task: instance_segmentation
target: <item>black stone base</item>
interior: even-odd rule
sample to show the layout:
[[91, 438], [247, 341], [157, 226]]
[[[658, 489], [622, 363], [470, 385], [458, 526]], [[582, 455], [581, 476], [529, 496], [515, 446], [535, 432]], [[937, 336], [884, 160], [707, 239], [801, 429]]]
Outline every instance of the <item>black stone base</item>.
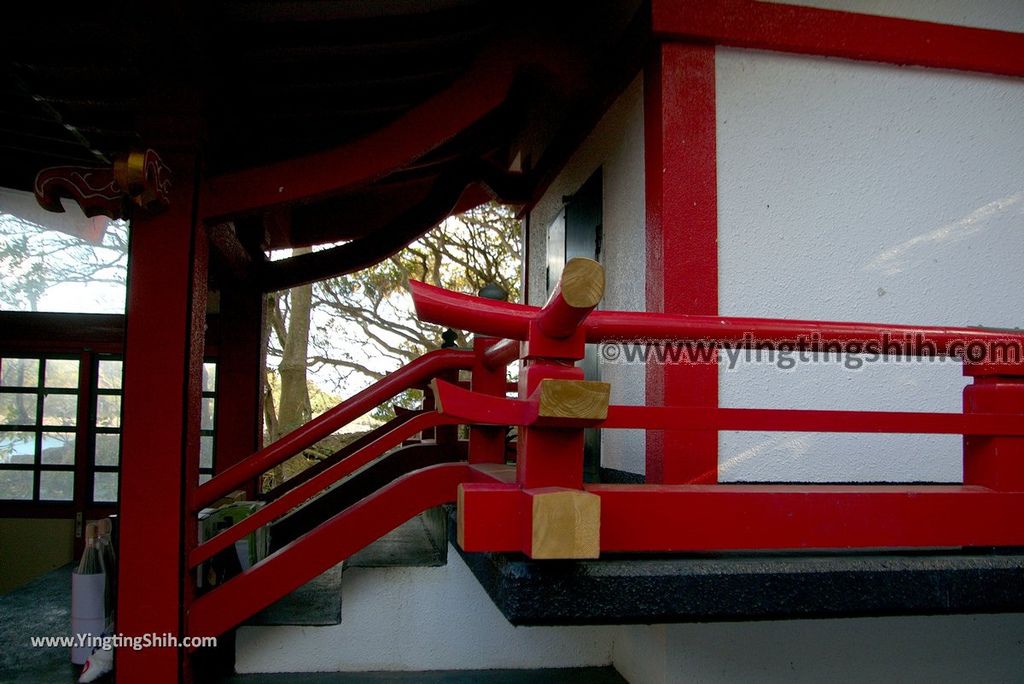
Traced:
[[634, 624], [970, 613], [1024, 612], [1024, 549], [834, 553], [781, 553], [654, 556], [614, 555], [591, 561], [534, 561], [518, 554], [459, 553], [506, 618], [514, 625]]

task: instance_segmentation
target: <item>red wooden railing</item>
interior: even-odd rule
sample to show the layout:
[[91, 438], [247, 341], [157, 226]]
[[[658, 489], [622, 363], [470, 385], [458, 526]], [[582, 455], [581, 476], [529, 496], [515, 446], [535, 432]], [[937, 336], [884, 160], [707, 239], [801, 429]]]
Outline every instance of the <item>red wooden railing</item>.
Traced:
[[[1000, 330], [977, 328], [897, 325], [848, 322], [710, 316], [618, 311], [594, 311], [580, 325], [588, 342], [623, 341], [670, 342], [699, 340], [719, 344], [729, 344], [742, 348], [752, 340], [770, 340], [778, 346], [789, 345], [796, 351], [818, 351], [829, 345], [904, 343], [908, 354], [915, 355], [925, 352], [948, 356], [951, 347], [973, 342], [989, 347], [1005, 342], [1020, 344], [1024, 337], [1020, 330]], [[505, 339], [485, 356], [496, 362], [515, 348], [513, 341], [529, 339], [530, 323], [542, 312], [539, 308], [513, 303], [485, 300], [414, 281], [410, 285], [418, 316], [423, 320]], [[929, 342], [935, 346], [922, 350], [922, 342]]]
[[473, 353], [451, 349], [443, 349], [430, 352], [410, 363], [270, 445], [224, 471], [197, 488], [192, 503], [192, 509], [198, 510], [311, 446], [409, 388], [426, 383], [436, 376], [448, 371], [472, 368], [474, 357]]
[[[406, 388], [431, 383], [435, 407], [395, 421], [313, 473], [282, 489], [259, 511], [187, 553], [192, 569], [255, 529], [270, 522], [385, 454], [415, 433], [447, 425], [471, 425], [467, 463], [433, 466], [408, 474], [343, 511], [233, 579], [198, 598], [189, 610], [189, 632], [196, 635], [219, 634], [426, 508], [458, 499], [458, 543], [467, 551], [518, 551], [536, 558], [581, 558], [612, 551], [987, 546], [1024, 546], [1024, 529], [1015, 523], [1024, 510], [1024, 364], [986, 354], [963, 367], [976, 381], [965, 390], [963, 413], [836, 411], [609, 405], [607, 385], [586, 382], [575, 362], [583, 357], [587, 342], [618, 340], [700, 341], [741, 346], [767, 339], [795, 350], [816, 351], [834, 344], [882, 345], [895, 338], [907, 354], [955, 354], [966, 345], [1024, 349], [1024, 333], [1014, 331], [593, 311], [603, 293], [603, 273], [594, 261], [572, 260], [549, 303], [541, 308], [490, 301], [412, 282], [413, 299], [420, 319], [477, 333], [473, 351], [433, 351], [292, 434], [200, 486], [193, 503], [196, 509], [276, 465]], [[689, 484], [609, 485], [583, 483], [583, 431], [587, 426], [608, 429], [785, 431], [964, 434], [964, 481], [962, 485], [761, 485]], [[504, 466], [506, 427], [519, 427], [515, 470]], [[506, 365], [521, 360], [517, 398], [507, 398]], [[452, 374], [459, 369], [473, 371], [468, 387]]]

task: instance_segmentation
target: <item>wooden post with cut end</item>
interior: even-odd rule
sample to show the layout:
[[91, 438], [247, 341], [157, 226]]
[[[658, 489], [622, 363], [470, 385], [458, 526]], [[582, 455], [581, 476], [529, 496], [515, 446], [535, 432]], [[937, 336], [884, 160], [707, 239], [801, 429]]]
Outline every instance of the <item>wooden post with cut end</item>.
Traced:
[[597, 262], [590, 259], [577, 257], [567, 262], [559, 281], [546, 304], [537, 315], [537, 323], [544, 334], [553, 338], [562, 339], [570, 337], [575, 333], [579, 325], [599, 303], [604, 293], [605, 279], [604, 268]]
[[535, 559], [579, 559], [598, 558], [600, 554], [600, 497], [585, 491], [552, 487], [525, 491], [530, 503], [531, 519], [526, 554]]
[[[570, 419], [573, 425], [581, 425], [580, 421], [600, 421], [607, 418], [610, 394], [610, 384], [605, 382], [578, 380], [550, 379], [542, 379], [535, 394], [538, 400], [538, 419]], [[541, 421], [550, 425], [552, 420]]]

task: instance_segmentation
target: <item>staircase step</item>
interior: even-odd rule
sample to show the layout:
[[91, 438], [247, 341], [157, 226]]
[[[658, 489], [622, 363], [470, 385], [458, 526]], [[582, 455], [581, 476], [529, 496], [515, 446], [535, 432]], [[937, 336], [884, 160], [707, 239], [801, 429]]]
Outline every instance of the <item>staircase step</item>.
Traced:
[[435, 508], [417, 516], [356, 554], [266, 608], [249, 619], [246, 624], [260, 626], [276, 626], [287, 625], [320, 626], [341, 624], [342, 584], [343, 567], [437, 567], [445, 565], [447, 558], [447, 512], [442, 508]]
[[351, 557], [347, 562], [347, 567], [437, 567], [445, 565], [447, 561], [447, 514], [442, 506], [418, 515]]
[[342, 593], [341, 588], [343, 563], [339, 563], [322, 574], [266, 608], [249, 619], [246, 624], [264, 626], [292, 625], [315, 626], [335, 625], [341, 622]]

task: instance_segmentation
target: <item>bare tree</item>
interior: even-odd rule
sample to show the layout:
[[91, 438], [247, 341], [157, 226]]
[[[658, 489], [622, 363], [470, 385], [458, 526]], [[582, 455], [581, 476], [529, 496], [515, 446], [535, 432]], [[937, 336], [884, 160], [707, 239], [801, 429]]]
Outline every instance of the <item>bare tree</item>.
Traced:
[[[354, 274], [268, 295], [266, 312], [268, 353], [265, 417], [268, 439], [275, 439], [308, 419], [322, 401], [311, 401], [307, 371], [332, 385], [330, 389], [343, 396], [441, 345], [441, 328], [420, 322], [412, 312], [407, 291], [410, 279], [472, 294], [491, 282], [503, 288], [513, 300], [518, 298], [520, 265], [520, 223], [509, 208], [490, 203], [445, 222], [391, 258]], [[305, 384], [296, 379], [289, 384], [295, 392], [286, 392], [286, 375], [301, 375]]]
[[442, 224], [388, 260], [358, 273], [317, 283], [313, 291], [314, 309], [336, 321], [315, 323], [312, 330], [310, 365], [315, 371], [325, 366], [335, 369], [338, 389], [359, 376], [373, 380], [439, 346], [442, 329], [419, 321], [410, 310], [407, 292], [409, 280], [417, 280], [457, 291], [474, 294], [488, 283], [498, 284], [514, 300], [518, 298], [520, 270], [520, 222], [508, 208], [495, 204], [487, 204]]
[[127, 271], [128, 224], [122, 221], [110, 221], [100, 244], [95, 246], [78, 237], [57, 231], [8, 214], [0, 214], [0, 303], [16, 310], [37, 311], [42, 298], [50, 288], [68, 283], [124, 285]]

